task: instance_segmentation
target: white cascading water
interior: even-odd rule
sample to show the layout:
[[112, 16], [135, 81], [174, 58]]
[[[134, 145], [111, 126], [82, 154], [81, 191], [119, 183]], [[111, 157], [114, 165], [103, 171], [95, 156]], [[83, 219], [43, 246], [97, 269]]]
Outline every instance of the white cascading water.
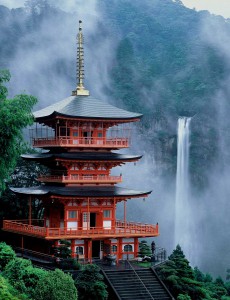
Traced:
[[190, 194], [189, 161], [189, 150], [190, 126], [191, 118], [185, 117], [180, 117], [178, 120], [178, 126], [177, 149], [177, 162], [176, 185], [176, 192], [175, 215], [175, 246], [179, 244], [187, 257], [191, 259], [192, 239], [192, 218], [189, 199]]

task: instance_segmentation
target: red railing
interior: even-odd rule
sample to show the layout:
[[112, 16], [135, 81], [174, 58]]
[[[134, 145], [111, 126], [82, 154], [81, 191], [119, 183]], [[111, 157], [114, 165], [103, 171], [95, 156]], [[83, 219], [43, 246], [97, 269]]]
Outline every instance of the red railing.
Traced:
[[38, 177], [38, 180], [44, 182], [52, 182], [71, 183], [115, 183], [122, 182], [122, 176], [117, 176], [97, 175], [72, 175], [68, 176], [62, 175], [63, 176], [57, 175], [43, 175]]
[[[11, 231], [19, 233], [38, 236], [46, 238], [53, 238], [73, 236], [76, 237], [87, 237], [91, 236], [95, 237], [110, 236], [112, 237], [121, 236], [157, 236], [159, 235], [159, 231], [158, 224], [154, 225], [145, 224], [130, 222], [126, 222], [118, 220], [117, 219], [115, 228], [109, 228], [97, 227], [85, 229], [83, 228], [54, 228], [42, 227], [34, 225], [29, 225], [27, 220], [3, 220], [3, 229], [7, 231]], [[32, 224], [33, 222], [36, 220], [32, 220]]]
[[129, 138], [95, 138], [97, 137], [91, 138], [76, 138], [64, 137], [60, 137], [58, 138], [41, 138], [33, 139], [33, 147], [54, 147], [58, 146], [63, 147], [92, 147], [102, 148], [100, 147], [107, 148], [125, 148], [129, 147]]

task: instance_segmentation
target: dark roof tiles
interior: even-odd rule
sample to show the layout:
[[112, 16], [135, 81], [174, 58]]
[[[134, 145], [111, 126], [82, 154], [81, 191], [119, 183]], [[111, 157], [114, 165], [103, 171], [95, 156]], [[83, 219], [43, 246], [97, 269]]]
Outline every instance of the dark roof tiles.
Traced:
[[85, 197], [91, 197], [95, 198], [100, 197], [142, 197], [146, 195], [151, 193], [151, 191], [137, 191], [115, 186], [91, 187], [89, 186], [85, 187], [73, 186], [75, 187], [55, 186], [45, 186], [40, 185], [42, 186], [23, 188], [15, 188], [11, 187], [11, 190], [16, 193], [20, 194], [37, 195], [37, 196], [48, 195], [68, 196]]
[[75, 160], [81, 160], [100, 161], [98, 160], [105, 161], [131, 161], [136, 160], [141, 158], [143, 156], [135, 155], [129, 155], [110, 152], [103, 152], [99, 153], [91, 152], [75, 152], [73, 153], [49, 153], [33, 154], [29, 154], [21, 155], [21, 157], [28, 160], [43, 161], [54, 159], [58, 159]]
[[140, 118], [142, 115], [138, 113], [130, 112], [116, 107], [90, 96], [71, 96], [65, 99], [33, 113], [36, 119], [43, 118], [50, 116], [53, 114], [59, 114], [63, 116], [80, 118], [111, 119], [131, 119]]

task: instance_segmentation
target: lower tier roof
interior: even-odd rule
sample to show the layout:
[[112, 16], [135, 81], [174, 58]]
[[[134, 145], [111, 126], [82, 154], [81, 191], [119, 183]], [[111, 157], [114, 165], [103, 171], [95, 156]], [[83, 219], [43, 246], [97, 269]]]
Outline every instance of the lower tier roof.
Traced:
[[40, 196], [44, 195], [70, 197], [76, 197], [87, 198], [85, 197], [94, 198], [102, 198], [106, 197], [110, 198], [115, 197], [123, 197], [127, 198], [142, 197], [146, 196], [152, 192], [150, 191], [137, 191], [115, 186], [104, 186], [100, 187], [92, 186], [86, 186], [82, 187], [78, 186], [49, 186], [41, 185], [41, 186], [22, 188], [15, 188], [11, 187], [10, 189], [14, 192], [18, 194], [33, 195]]

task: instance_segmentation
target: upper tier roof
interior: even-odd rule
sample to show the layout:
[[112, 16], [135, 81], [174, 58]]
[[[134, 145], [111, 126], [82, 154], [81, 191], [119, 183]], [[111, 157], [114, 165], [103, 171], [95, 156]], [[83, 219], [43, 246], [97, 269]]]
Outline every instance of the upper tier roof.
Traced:
[[43, 118], [51, 117], [57, 115], [68, 117], [76, 118], [89, 119], [93, 118], [94, 119], [122, 119], [126, 120], [140, 118], [142, 114], [131, 112], [124, 110], [103, 102], [93, 97], [89, 96], [71, 96], [67, 98], [40, 110], [33, 113], [34, 116], [37, 120]]

